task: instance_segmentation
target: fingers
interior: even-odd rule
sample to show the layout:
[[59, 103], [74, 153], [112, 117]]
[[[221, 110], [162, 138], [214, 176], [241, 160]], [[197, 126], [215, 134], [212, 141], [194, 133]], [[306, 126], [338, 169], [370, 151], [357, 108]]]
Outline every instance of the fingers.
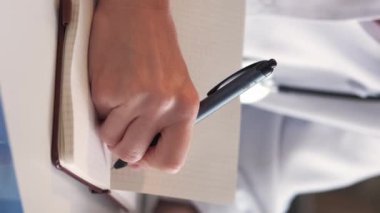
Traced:
[[[137, 162], [138, 164], [145, 162], [148, 166], [171, 173], [178, 172], [184, 163], [189, 147], [190, 139], [193, 126], [199, 104], [198, 97], [191, 94], [185, 94], [177, 98], [168, 98], [164, 95], [156, 95], [160, 98], [149, 96], [143, 96], [139, 99], [135, 97], [128, 102], [128, 105], [122, 105], [111, 109], [99, 131], [102, 141], [107, 144], [111, 152], [112, 152], [124, 161], [133, 164]], [[149, 148], [150, 144], [157, 133], [161, 133], [161, 137], [156, 147]]]
[[124, 161], [130, 163], [134, 163], [141, 160], [153, 139], [154, 137], [159, 131], [155, 122], [151, 118], [145, 117], [139, 117], [129, 125], [128, 129], [126, 129], [125, 133], [122, 139], [115, 147], [111, 148], [111, 151], [118, 156]]
[[193, 126], [192, 122], [183, 122], [168, 127], [161, 132], [161, 137], [156, 146], [149, 148], [141, 162], [138, 163], [140, 164], [155, 168], [169, 173], [177, 173], [184, 164], [189, 147]]
[[130, 124], [135, 120], [137, 115], [136, 112], [132, 111], [134, 109], [131, 109], [125, 106], [121, 106], [112, 110], [109, 114], [104, 122], [101, 126], [99, 132], [100, 137], [105, 144], [109, 147], [113, 147], [117, 145], [121, 140], [129, 124]]

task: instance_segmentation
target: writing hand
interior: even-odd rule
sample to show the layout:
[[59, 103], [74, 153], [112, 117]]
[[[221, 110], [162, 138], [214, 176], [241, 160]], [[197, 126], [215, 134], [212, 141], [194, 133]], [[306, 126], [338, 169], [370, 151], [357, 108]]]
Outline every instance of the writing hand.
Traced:
[[[94, 15], [91, 34], [89, 52], [89, 71], [92, 97], [95, 108], [99, 117], [102, 121], [99, 132], [100, 137], [113, 153], [126, 162], [158, 169], [168, 172], [177, 172], [183, 165], [189, 146], [193, 125], [199, 106], [199, 98], [190, 78], [178, 44], [174, 24], [171, 17], [167, 0], [154, 1], [150, 0], [132, 0], [126, 1], [116, 0], [110, 1], [100, 0]], [[148, 148], [154, 136], [160, 132], [161, 137], [157, 146]]]

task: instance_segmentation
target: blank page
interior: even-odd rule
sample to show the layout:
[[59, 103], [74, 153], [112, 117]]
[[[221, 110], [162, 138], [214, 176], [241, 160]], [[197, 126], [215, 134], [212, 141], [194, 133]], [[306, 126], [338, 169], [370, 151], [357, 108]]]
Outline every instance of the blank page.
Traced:
[[[174, 175], [152, 170], [134, 171], [129, 169], [111, 170], [111, 188], [189, 199], [218, 203], [232, 202], [234, 198], [237, 172], [237, 163], [239, 139], [240, 109], [238, 98], [231, 103], [196, 125], [190, 152], [184, 167], [178, 174]], [[198, 0], [187, 1], [183, 0], [172, 1], [172, 8], [178, 32], [181, 47], [192, 78], [201, 98], [216, 84], [230, 74], [240, 68], [242, 51], [244, 16], [244, 0], [210, 0], [206, 1]]]

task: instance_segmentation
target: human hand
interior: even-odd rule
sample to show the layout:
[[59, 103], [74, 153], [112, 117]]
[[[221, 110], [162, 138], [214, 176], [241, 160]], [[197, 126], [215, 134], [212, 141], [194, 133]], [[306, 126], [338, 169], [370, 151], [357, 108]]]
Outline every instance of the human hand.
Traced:
[[[126, 162], [145, 167], [150, 167], [173, 173], [178, 171], [183, 165], [189, 146], [193, 126], [199, 106], [199, 98], [190, 78], [178, 44], [174, 24], [170, 14], [168, 0], [111, 0], [99, 0], [94, 16], [91, 33], [89, 51], [89, 73], [93, 103], [99, 117], [102, 121], [99, 132], [100, 137], [113, 153]], [[161, 137], [156, 147], [149, 147], [154, 136], [160, 132]]]

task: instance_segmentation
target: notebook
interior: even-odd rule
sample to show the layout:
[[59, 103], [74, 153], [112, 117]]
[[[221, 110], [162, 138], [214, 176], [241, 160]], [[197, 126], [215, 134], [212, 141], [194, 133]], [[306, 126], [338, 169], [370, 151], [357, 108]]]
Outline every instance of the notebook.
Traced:
[[[127, 168], [116, 170], [111, 168], [116, 159], [101, 142], [97, 134], [97, 127], [94, 109], [91, 100], [87, 72], [87, 53], [92, 17], [96, 1], [88, 0], [60, 0], [56, 77], [52, 149], [52, 162], [59, 169], [90, 187], [95, 192], [102, 192], [110, 194], [125, 206], [135, 205], [128, 198], [135, 196], [132, 192], [146, 193], [216, 203], [227, 203], [233, 201], [235, 192], [239, 138], [240, 108], [238, 99], [195, 126], [195, 130], [187, 160], [182, 170], [177, 174], [167, 174], [159, 171], [149, 170], [134, 171]], [[244, 0], [210, 0], [206, 1], [196, 0], [189, 1], [181, 0], [171, 1], [171, 7], [177, 29], [180, 45], [192, 79], [201, 97], [211, 88], [225, 77], [240, 68], [242, 50], [244, 19]]]

